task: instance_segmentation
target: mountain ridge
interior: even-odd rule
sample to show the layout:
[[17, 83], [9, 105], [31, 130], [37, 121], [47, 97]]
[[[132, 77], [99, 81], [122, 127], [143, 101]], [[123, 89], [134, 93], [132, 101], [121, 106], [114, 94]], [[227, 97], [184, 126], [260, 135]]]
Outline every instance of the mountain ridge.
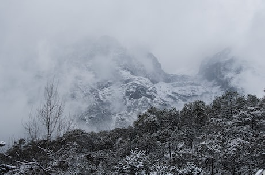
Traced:
[[[153, 106], [160, 108], [167, 108], [174, 107], [181, 108], [185, 103], [197, 100], [202, 100], [209, 102], [216, 96], [220, 95], [227, 90], [240, 90], [240, 88], [233, 86], [232, 81], [244, 68], [236, 58], [229, 56], [230, 50], [226, 49], [218, 53], [201, 64], [198, 74], [193, 76], [189, 75], [178, 75], [166, 73], [162, 68], [157, 58], [151, 52], [141, 52], [133, 54], [125, 48], [120, 45], [117, 41], [109, 37], [103, 37], [95, 41], [87, 41], [75, 46], [70, 46], [70, 52], [60, 56], [62, 61], [58, 66], [58, 77], [64, 81], [64, 76], [68, 74], [72, 76], [68, 93], [64, 94], [68, 102], [76, 104], [77, 108], [74, 112], [81, 122], [85, 122], [89, 128], [93, 128], [93, 130], [112, 129], [116, 127], [126, 127], [134, 121], [139, 113], [144, 111]], [[78, 106], [82, 103], [82, 110]]]

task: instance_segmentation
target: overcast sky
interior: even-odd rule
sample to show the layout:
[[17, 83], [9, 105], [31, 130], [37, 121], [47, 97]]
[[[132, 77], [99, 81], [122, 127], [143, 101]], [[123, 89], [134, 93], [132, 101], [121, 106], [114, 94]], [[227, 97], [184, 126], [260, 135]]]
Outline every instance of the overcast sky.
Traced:
[[[196, 73], [199, 64], [202, 59], [228, 47], [232, 48], [232, 54], [262, 66], [265, 66], [265, 1], [261, 0], [168, 0], [164, 1], [152, 0], [93, 0], [81, 0], [77, 1], [63, 0], [36, 0], [32, 1], [26, 0], [1, 0], [0, 5], [0, 87], [1, 93], [0, 108], [2, 112], [0, 119], [5, 119], [5, 124], [0, 121], [0, 130], [3, 134], [3, 125], [8, 126], [15, 122], [19, 125], [22, 120], [14, 120], [21, 111], [27, 114], [28, 108], [24, 106], [31, 89], [38, 88], [33, 85], [29, 88], [24, 86], [30, 83], [33, 76], [30, 70], [48, 70], [51, 61], [48, 57], [49, 48], [55, 47], [59, 43], [72, 43], [87, 37], [99, 37], [105, 35], [113, 36], [124, 46], [128, 48], [142, 48], [151, 52], [157, 57], [165, 71], [169, 73], [187, 73], [192, 74]], [[26, 94], [22, 89], [27, 89]]]
[[247, 50], [247, 56], [257, 60], [263, 59], [265, 39], [265, 2], [261, 0], [169, 0], [165, 1], [151, 0], [140, 1], [130, 0], [117, 0], [107, 1], [97, 0], [93, 1], [81, 0], [77, 1], [63, 0], [51, 1], [47, 0], [43, 1], [21, 1], [7, 0], [1, 1], [0, 12], [0, 42], [1, 50], [15, 52], [25, 52], [25, 49], [32, 49], [40, 43], [44, 41], [53, 42], [56, 40], [62, 42], [71, 42], [86, 37], [108, 35], [114, 37], [127, 47], [142, 47], [147, 49], [154, 53], [159, 59], [163, 67], [167, 72], [174, 73], [182, 72], [188, 70], [187, 63], [191, 60], [193, 62], [212, 54], [227, 47], [233, 47], [235, 52], [239, 52], [238, 55]]

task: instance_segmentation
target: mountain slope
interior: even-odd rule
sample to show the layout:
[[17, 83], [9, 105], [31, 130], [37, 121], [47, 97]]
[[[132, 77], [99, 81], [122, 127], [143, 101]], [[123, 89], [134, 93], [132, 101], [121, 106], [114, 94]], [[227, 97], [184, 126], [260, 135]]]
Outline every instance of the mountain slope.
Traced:
[[136, 118], [138, 114], [152, 106], [160, 108], [167, 108], [174, 107], [181, 108], [184, 103], [198, 99], [210, 102], [216, 96], [220, 95], [225, 91], [229, 89], [238, 89], [238, 87], [234, 87], [231, 82], [234, 76], [235, 76], [245, 69], [237, 59], [230, 57], [227, 49], [204, 61], [201, 66], [198, 75], [193, 76], [168, 74], [162, 70], [161, 66], [156, 57], [150, 53], [146, 52], [132, 52], [124, 48], [116, 41], [109, 37], [103, 37], [97, 40], [88, 40], [67, 48], [65, 52], [55, 55], [59, 58], [59, 62], [55, 67], [57, 77], [63, 82], [68, 82], [67, 89], [63, 94], [69, 107], [82, 123], [86, 122], [90, 128], [94, 130], [111, 129], [117, 127], [125, 127], [131, 124]]
[[88, 133], [82, 130], [73, 130], [66, 133], [62, 136], [50, 142], [44, 140], [40, 140], [27, 143], [22, 138], [17, 142], [4, 154], [0, 154], [0, 174], [115, 174], [179, 174], [183, 175], [198, 174], [253, 174], [260, 169], [264, 168], [265, 158], [264, 150], [265, 142], [265, 98], [258, 98], [254, 95], [242, 96], [235, 92], [228, 92], [223, 95], [215, 98], [212, 103], [214, 105], [206, 105], [205, 102], [199, 100], [191, 103], [187, 103], [181, 110], [172, 109], [164, 110], [160, 110], [154, 107], [139, 115], [132, 127], [125, 128], [121, 129], [117, 128], [109, 131], [93, 132]]

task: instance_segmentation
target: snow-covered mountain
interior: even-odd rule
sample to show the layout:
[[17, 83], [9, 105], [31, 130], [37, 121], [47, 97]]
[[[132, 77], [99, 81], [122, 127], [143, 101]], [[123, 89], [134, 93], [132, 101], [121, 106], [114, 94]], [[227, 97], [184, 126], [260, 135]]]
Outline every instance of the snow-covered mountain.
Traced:
[[160, 64], [157, 59], [152, 53], [140, 52], [136, 53], [123, 48], [118, 42], [111, 38], [107, 37], [103, 37], [97, 40], [88, 40], [65, 49], [63, 53], [57, 53], [60, 62], [55, 65], [57, 77], [63, 81], [60, 82], [66, 82], [64, 94], [68, 108], [73, 109], [74, 113], [80, 121], [85, 122], [92, 130], [111, 129], [115, 127], [123, 127], [132, 124], [138, 114], [153, 106], [161, 108], [182, 107], [184, 103], [200, 99], [206, 101], [210, 101], [216, 96], [222, 94], [225, 90], [232, 89], [241, 89], [232, 85], [232, 80], [245, 68], [235, 57], [229, 57], [229, 50], [227, 49], [202, 62], [199, 73], [194, 76], [169, 74], [163, 71]]
[[201, 66], [198, 74], [204, 79], [215, 83], [215, 85], [222, 87], [224, 89], [238, 90], [242, 87], [235, 87], [232, 83], [233, 79], [235, 79], [239, 74], [247, 69], [248, 69], [245, 62], [234, 57], [230, 57], [230, 49], [224, 49], [223, 51], [218, 53], [212, 57], [205, 59], [201, 64]]

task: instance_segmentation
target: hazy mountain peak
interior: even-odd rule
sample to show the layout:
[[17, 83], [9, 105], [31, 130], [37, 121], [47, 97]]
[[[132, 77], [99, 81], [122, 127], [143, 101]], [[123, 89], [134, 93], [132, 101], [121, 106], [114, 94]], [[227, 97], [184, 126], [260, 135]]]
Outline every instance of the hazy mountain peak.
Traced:
[[[78, 70], [75, 77], [78, 77], [78, 81], [74, 78], [71, 85], [70, 96], [75, 97], [68, 100], [77, 104], [82, 103], [83, 109], [78, 111], [81, 120], [86, 122], [89, 126], [98, 129], [106, 129], [106, 125], [110, 128], [117, 127], [122, 127], [132, 123], [137, 114], [147, 109], [151, 106], [154, 106], [162, 108], [167, 107], [181, 107], [184, 103], [198, 99], [203, 99], [209, 102], [215, 96], [223, 93], [218, 85], [213, 86], [210, 79], [205, 78], [203, 81], [191, 76], [179, 75], [172, 75], [164, 72], [157, 58], [151, 52], [139, 51], [133, 52], [123, 47], [110, 37], [104, 37], [94, 41], [86, 41], [84, 49], [78, 48], [68, 55], [68, 59], [72, 61], [66, 63], [68, 68]], [[78, 76], [81, 75], [88, 75], [93, 74], [92, 79], [87, 76]], [[207, 64], [211, 67], [215, 64]], [[75, 64], [70, 63], [74, 60]]]
[[245, 66], [244, 61], [237, 59], [237, 58], [230, 55], [231, 51], [231, 50], [227, 48], [211, 57], [208, 58], [203, 61], [202, 62], [200, 66], [199, 73], [198, 73], [202, 78], [208, 80], [206, 81], [211, 81], [215, 83], [224, 89], [232, 89], [236, 88], [231, 85], [231, 80], [234, 78], [244, 70]]
[[235, 88], [232, 82], [233, 78], [239, 74], [243, 69], [242, 64], [234, 57], [230, 56], [230, 50], [226, 49], [203, 61], [200, 68], [199, 76], [194, 76], [167, 74], [162, 68], [157, 58], [151, 52], [140, 50], [131, 50], [124, 47], [113, 38], [105, 36], [98, 39], [88, 39], [76, 44], [59, 56], [61, 61], [57, 63], [55, 76], [62, 82], [63, 90], [62, 94], [66, 100], [68, 110], [79, 118], [82, 123], [87, 123], [90, 129], [95, 130], [110, 129], [116, 127], [123, 127], [132, 123], [135, 119], [138, 113], [142, 112], [152, 106], [163, 108], [167, 108], [174, 107], [181, 108], [184, 103], [200, 99], [206, 101], [210, 101], [216, 96], [220, 95], [226, 90], [230, 88]]

